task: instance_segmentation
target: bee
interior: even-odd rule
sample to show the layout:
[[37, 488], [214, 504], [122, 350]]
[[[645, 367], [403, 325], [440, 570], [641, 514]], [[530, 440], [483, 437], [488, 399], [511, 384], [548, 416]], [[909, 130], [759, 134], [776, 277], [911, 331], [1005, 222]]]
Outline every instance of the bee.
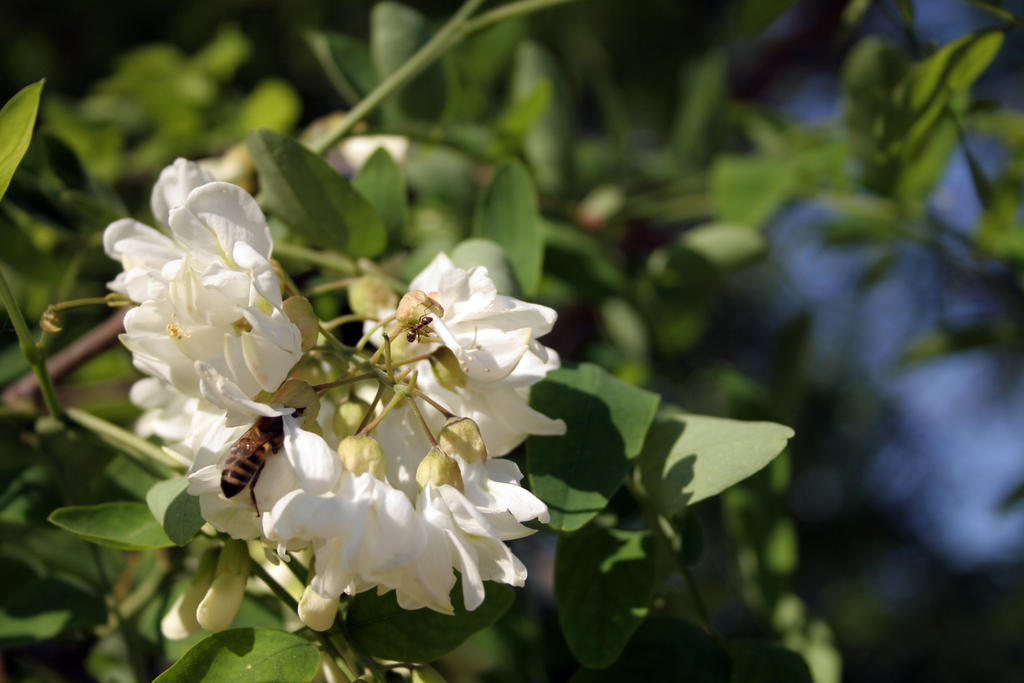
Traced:
[[422, 336], [430, 335], [431, 330], [425, 329], [433, 322], [433, 318], [430, 316], [422, 316], [417, 323], [410, 328], [406, 336], [407, 342], [412, 343]]
[[221, 489], [226, 498], [232, 498], [248, 487], [250, 491], [250, 497], [258, 515], [259, 511], [254, 492], [255, 486], [269, 456], [277, 453], [283, 444], [284, 434], [282, 416], [261, 417], [236, 441], [222, 458], [219, 464], [221, 471]]

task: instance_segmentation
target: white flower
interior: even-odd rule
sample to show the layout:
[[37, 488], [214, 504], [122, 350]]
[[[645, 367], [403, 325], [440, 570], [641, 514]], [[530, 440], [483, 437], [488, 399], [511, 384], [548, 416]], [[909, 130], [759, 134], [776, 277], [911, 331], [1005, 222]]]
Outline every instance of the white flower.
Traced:
[[[419, 338], [408, 351], [419, 353], [417, 346], [425, 346], [424, 352], [444, 344], [452, 351], [458, 363], [455, 379], [440, 380], [427, 360], [417, 362], [419, 388], [457, 415], [470, 418], [477, 422], [490, 454], [495, 457], [507, 454], [530, 434], [559, 435], [565, 432], [564, 421], [551, 419], [528, 407], [529, 389], [561, 364], [557, 352], [535, 341], [550, 330], [557, 315], [552, 309], [498, 294], [484, 266], [465, 270], [457, 267], [442, 252], [410, 283], [410, 290], [424, 291], [443, 308], [443, 315], [429, 324], [433, 335]], [[419, 433], [410, 437], [423, 451], [427, 448], [425, 439]], [[427, 411], [433, 427], [439, 427], [442, 421], [435, 411]]]
[[193, 163], [180, 160], [163, 171], [153, 193], [152, 208], [159, 221], [169, 226], [170, 236], [129, 219], [112, 223], [103, 234], [107, 254], [121, 261], [125, 269], [109, 286], [141, 304], [127, 313], [122, 341], [132, 352], [135, 367], [169, 384], [187, 396], [201, 395], [196, 363], [207, 363], [249, 397], [277, 388], [301, 355], [301, 334], [282, 309], [280, 282], [269, 260], [273, 244], [265, 218], [253, 198], [241, 188], [227, 183], [207, 181], [210, 177]]

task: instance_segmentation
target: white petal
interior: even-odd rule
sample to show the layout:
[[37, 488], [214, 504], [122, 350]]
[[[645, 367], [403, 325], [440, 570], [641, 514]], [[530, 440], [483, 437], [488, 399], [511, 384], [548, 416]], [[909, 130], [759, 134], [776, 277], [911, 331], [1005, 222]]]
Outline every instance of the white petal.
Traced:
[[265, 404], [251, 400], [232, 382], [207, 363], [197, 360], [193, 366], [199, 379], [199, 388], [204, 398], [227, 412], [226, 421], [228, 426], [251, 424], [256, 416], [271, 417], [289, 415], [293, 412], [292, 408], [277, 409]]
[[151, 196], [151, 209], [158, 223], [168, 226], [170, 210], [185, 203], [190, 192], [194, 189], [213, 180], [212, 176], [201, 168], [195, 163], [178, 157], [173, 164], [164, 168], [153, 188]]
[[334, 451], [328, 447], [323, 438], [318, 435], [300, 428], [296, 419], [290, 416], [284, 416], [284, 450], [298, 478], [299, 484], [306, 492], [313, 494], [321, 494], [334, 487], [341, 473], [340, 459]]

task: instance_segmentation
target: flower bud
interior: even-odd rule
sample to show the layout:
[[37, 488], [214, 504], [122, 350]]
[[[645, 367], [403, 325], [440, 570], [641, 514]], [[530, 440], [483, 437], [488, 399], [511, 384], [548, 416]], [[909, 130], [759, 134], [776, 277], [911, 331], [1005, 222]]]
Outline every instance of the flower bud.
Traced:
[[338, 612], [338, 599], [323, 596], [307, 585], [298, 604], [298, 616], [306, 626], [316, 631], [327, 631], [333, 625]]
[[351, 282], [348, 287], [348, 299], [351, 310], [357, 315], [376, 316], [383, 310], [389, 310], [395, 308], [397, 300], [397, 296], [385, 280], [376, 275], [366, 275]]
[[311, 304], [307, 298], [299, 296], [293, 296], [283, 301], [282, 307], [289, 320], [299, 328], [301, 336], [301, 351], [307, 351], [316, 346], [319, 333], [319, 319], [315, 313]]
[[453, 351], [446, 346], [441, 346], [432, 353], [429, 359], [434, 375], [440, 385], [452, 391], [464, 386], [466, 382], [466, 376], [460, 367], [459, 362]]
[[168, 640], [181, 640], [190, 636], [199, 630], [200, 626], [196, 617], [198, 605], [206, 594], [212, 582], [217, 561], [217, 552], [215, 548], [210, 548], [202, 555], [197, 569], [185, 591], [177, 598], [161, 621], [161, 632]]
[[447, 484], [457, 488], [460, 492], [464, 492], [464, 485], [458, 463], [437, 446], [430, 449], [417, 468], [416, 475], [416, 482], [422, 491], [428, 484], [438, 487]]
[[404, 295], [398, 305], [396, 312], [396, 319], [403, 327], [408, 328], [416, 326], [424, 316], [442, 318], [444, 311], [439, 303], [420, 290], [412, 290]]
[[319, 396], [310, 384], [301, 380], [293, 379], [287, 379], [271, 397], [270, 404], [281, 404], [285, 406], [295, 408], [295, 413], [301, 413], [303, 427], [313, 424], [319, 412], [320, 404]]
[[369, 407], [367, 404], [357, 399], [353, 399], [342, 403], [338, 408], [332, 420], [333, 429], [336, 435], [342, 438], [354, 434], [358, 428]]
[[366, 435], [345, 437], [338, 445], [338, 453], [346, 470], [356, 475], [368, 472], [377, 479], [384, 480], [386, 476], [387, 465], [382, 449], [375, 439]]
[[205, 596], [198, 606], [196, 613], [197, 622], [209, 632], [219, 632], [229, 627], [233, 621], [242, 601], [249, 572], [250, 561], [247, 544], [243, 541], [231, 539], [225, 542], [218, 558], [212, 581]]
[[412, 670], [410, 679], [411, 683], [446, 683], [445, 678], [433, 668], [428, 665], [424, 665], [416, 667]]
[[448, 454], [459, 456], [468, 463], [485, 462], [487, 458], [487, 450], [478, 426], [473, 419], [454, 417], [448, 419], [441, 431], [438, 438], [440, 448]]

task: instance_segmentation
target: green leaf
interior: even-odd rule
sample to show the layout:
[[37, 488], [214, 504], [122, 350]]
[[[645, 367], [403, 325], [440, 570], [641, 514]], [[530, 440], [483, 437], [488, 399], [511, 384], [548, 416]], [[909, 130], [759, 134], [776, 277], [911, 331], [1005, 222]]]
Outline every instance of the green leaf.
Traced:
[[730, 663], [728, 657], [704, 631], [694, 624], [665, 617], [655, 617], [644, 622], [633, 637], [616, 663], [605, 669], [582, 669], [573, 676], [570, 683], [620, 683], [624, 681], [657, 681], [661, 683], [728, 683], [730, 679]]
[[527, 296], [532, 296], [538, 287], [542, 270], [544, 243], [535, 190], [528, 171], [519, 161], [511, 160], [501, 164], [487, 188], [483, 191], [477, 209], [474, 222], [474, 235], [494, 241], [504, 248], [522, 291]]
[[508, 140], [513, 150], [518, 149], [526, 135], [549, 106], [551, 98], [552, 87], [550, 81], [544, 80], [536, 84], [532, 91], [510, 105], [497, 123], [496, 128], [499, 135]]
[[77, 586], [55, 577], [42, 577], [29, 582], [8, 596], [0, 606], [0, 649], [26, 643], [45, 640], [74, 629], [96, 626], [105, 623], [107, 619], [106, 608], [102, 598], [88, 594]]
[[665, 410], [658, 417], [650, 430], [640, 462], [642, 482], [649, 496], [664, 514], [670, 516], [683, 507], [715, 495], [760, 470], [780, 453], [794, 433], [789, 427], [769, 422], [748, 422]]
[[23, 88], [10, 99], [0, 110], [0, 199], [4, 195], [16, 170], [30, 143], [35, 122], [44, 81], [40, 80]]
[[1004, 42], [1004, 32], [1000, 29], [990, 29], [965, 35], [946, 45], [926, 60], [916, 65], [906, 77], [903, 105], [912, 122], [905, 141], [908, 148], [912, 149], [926, 134], [944, 111], [951, 95], [955, 92], [968, 89], [993, 60]]
[[187, 479], [183, 477], [160, 482], [153, 486], [146, 495], [146, 502], [153, 515], [171, 540], [180, 547], [186, 545], [205, 523], [200, 511], [199, 498], [186, 493], [189, 483]]
[[793, 4], [795, 0], [745, 0], [741, 8], [738, 24], [741, 35], [748, 38], [756, 36], [767, 28]]
[[51, 513], [48, 519], [51, 523], [92, 543], [122, 550], [142, 550], [167, 547], [174, 545], [145, 504], [138, 502], [111, 502], [88, 506], [72, 506], [59, 508]]
[[206, 683], [306, 683], [314, 678], [320, 666], [320, 652], [306, 639], [297, 635], [275, 630], [256, 628], [241, 628], [221, 632], [203, 639], [193, 647], [179, 660], [155, 679], [154, 683], [192, 683], [199, 681]]
[[373, 207], [351, 185], [348, 180], [334, 170], [327, 162], [291, 138], [267, 130], [251, 131], [247, 137], [247, 145], [259, 172], [262, 191], [266, 197], [269, 208], [296, 231], [317, 246], [339, 250], [353, 257], [374, 256], [385, 247], [387, 235], [383, 222]]
[[560, 536], [555, 561], [555, 594], [560, 625], [572, 653], [583, 665], [598, 668], [609, 665], [617, 659], [630, 638], [646, 617], [654, 588], [655, 569], [650, 531], [629, 531], [591, 525], [577, 532]]
[[932, 331], [918, 337], [911, 341], [900, 359], [902, 366], [934, 359], [949, 354], [984, 348], [1006, 348], [1019, 344], [1024, 338], [1024, 334], [1016, 323], [1010, 320], [995, 320], [975, 325]]
[[767, 642], [750, 639], [740, 639], [729, 642], [732, 661], [731, 683], [814, 683], [807, 665], [800, 655], [783, 647]]
[[574, 128], [572, 120], [572, 104], [567, 81], [554, 57], [543, 46], [531, 41], [525, 41], [519, 47], [515, 55], [510, 92], [512, 102], [517, 103], [533, 95], [542, 82], [550, 83], [550, 103], [526, 135], [524, 146], [525, 155], [536, 177], [538, 185], [545, 192], [557, 194], [567, 190], [572, 180], [572, 147]]
[[[396, 2], [381, 2], [373, 6], [370, 19], [370, 55], [377, 77], [381, 81], [404, 64], [430, 37], [430, 30], [426, 19], [415, 9]], [[438, 119], [444, 111], [447, 95], [447, 81], [441, 62], [434, 62], [410, 82], [401, 88], [388, 102], [388, 106], [412, 117], [432, 121]]]
[[302, 104], [297, 91], [286, 81], [277, 77], [260, 80], [245, 99], [240, 112], [241, 132], [246, 133], [250, 130], [264, 128], [283, 133], [292, 129], [301, 115]]
[[725, 132], [727, 119], [724, 114], [728, 77], [727, 73], [728, 63], [726, 51], [722, 49], [709, 52], [690, 68], [686, 74], [671, 136], [672, 150], [685, 168], [699, 168], [710, 160], [721, 142]]
[[568, 431], [564, 437], [532, 436], [527, 440], [527, 465], [531, 490], [548, 505], [551, 515], [550, 526], [556, 530], [571, 531], [580, 528], [601, 511], [621, 484], [632, 462], [639, 454], [660, 400], [658, 395], [618, 380], [596, 365], [582, 364], [576, 368], [562, 368], [551, 373], [531, 390], [531, 407], [553, 418], [562, 418]]
[[381, 147], [374, 152], [353, 178], [352, 185], [377, 211], [386, 228], [389, 241], [393, 244], [400, 244], [408, 216], [408, 205], [405, 181], [400, 169], [387, 150]]
[[686, 231], [679, 238], [678, 245], [696, 254], [706, 261], [720, 269], [732, 269], [754, 261], [764, 254], [767, 248], [767, 243], [761, 233], [744, 226], [722, 223], [712, 223], [699, 226]]
[[499, 244], [487, 239], [472, 238], [460, 242], [450, 253], [450, 257], [455, 265], [465, 270], [477, 266], [483, 266], [488, 269], [488, 273], [494, 283], [498, 293], [510, 296], [520, 296], [517, 282], [505, 251]]
[[449, 616], [425, 608], [417, 610], [404, 610], [398, 604], [393, 591], [381, 596], [372, 591], [365, 591], [353, 598], [346, 616], [346, 625], [354, 645], [372, 656], [406, 662], [427, 662], [438, 658], [454, 649], [472, 634], [494, 623], [511, 605], [514, 599], [513, 591], [505, 585], [485, 582], [485, 601], [474, 611], [465, 611], [462, 595], [461, 583], [456, 583], [450, 596], [456, 613]]
[[317, 59], [335, 88], [350, 105], [354, 105], [375, 87], [377, 83], [367, 45], [363, 42], [346, 35], [330, 32], [309, 31], [306, 35], [306, 39]]
[[772, 216], [798, 189], [798, 178], [795, 165], [776, 158], [723, 156], [717, 159], [711, 169], [711, 187], [719, 219], [727, 223], [736, 223], [756, 228]]

